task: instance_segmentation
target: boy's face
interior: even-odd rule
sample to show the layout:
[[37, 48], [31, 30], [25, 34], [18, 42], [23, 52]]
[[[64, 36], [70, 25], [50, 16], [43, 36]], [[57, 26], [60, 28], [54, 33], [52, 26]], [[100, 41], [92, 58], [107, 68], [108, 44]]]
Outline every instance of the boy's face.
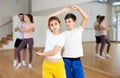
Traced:
[[74, 28], [76, 21], [72, 21], [74, 20], [71, 18], [69, 18], [65, 20], [66, 27], [68, 30], [72, 30]]
[[24, 21], [24, 15], [20, 15], [19, 17], [20, 21]]

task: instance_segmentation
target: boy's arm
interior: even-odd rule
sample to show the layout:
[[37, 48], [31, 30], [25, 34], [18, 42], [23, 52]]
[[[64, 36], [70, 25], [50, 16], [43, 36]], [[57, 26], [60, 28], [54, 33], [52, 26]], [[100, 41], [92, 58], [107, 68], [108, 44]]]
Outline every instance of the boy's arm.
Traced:
[[20, 28], [19, 29], [24, 32], [30, 32], [30, 31], [34, 32], [35, 28], [34, 30], [34, 25], [28, 29]]
[[112, 28], [110, 24], [107, 28], [107, 30], [108, 30]]
[[81, 23], [80, 26], [82, 26], [83, 30], [84, 29], [88, 20], [88, 16], [87, 15], [80, 7], [76, 5], [72, 5], [73, 8], [77, 10], [79, 10], [77, 11], [81, 14], [82, 18], [83, 18]]
[[94, 26], [95, 31], [96, 30], [100, 30], [100, 26]]
[[17, 25], [14, 30], [15, 30], [16, 33], [19, 29], [19, 27]]
[[111, 26], [105, 26], [101, 25], [100, 28], [102, 30], [107, 30], [111, 29]]
[[49, 18], [53, 16], [57, 16], [63, 13], [70, 11], [70, 7], [65, 7], [67, 8], [64, 8], [52, 14], [47, 17], [47, 24], [46, 22], [47, 26], [46, 24], [47, 30], [49, 27], [48, 26], [48, 22]]
[[46, 52], [42, 53], [38, 52], [35, 54], [42, 56], [52, 56], [58, 53], [59, 50], [61, 50], [61, 47], [59, 46], [55, 46], [53, 49], [53, 50]]

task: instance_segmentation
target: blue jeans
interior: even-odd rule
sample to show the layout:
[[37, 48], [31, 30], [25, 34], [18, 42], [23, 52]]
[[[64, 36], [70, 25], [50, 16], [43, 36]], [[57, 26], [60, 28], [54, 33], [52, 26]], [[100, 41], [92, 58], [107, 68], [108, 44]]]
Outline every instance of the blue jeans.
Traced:
[[73, 58], [74, 59], [70, 58], [64, 58], [63, 57], [66, 71], [66, 74], [67, 78], [85, 78], [84, 75], [84, 71], [81, 63], [80, 58], [75, 59]]

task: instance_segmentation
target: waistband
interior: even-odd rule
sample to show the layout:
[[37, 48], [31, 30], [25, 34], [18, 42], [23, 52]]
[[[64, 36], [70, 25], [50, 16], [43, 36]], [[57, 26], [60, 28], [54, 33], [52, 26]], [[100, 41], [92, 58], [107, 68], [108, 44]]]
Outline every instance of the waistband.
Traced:
[[54, 58], [55, 59], [46, 58], [43, 60], [50, 62], [56, 62], [63, 61], [63, 59], [61, 58], [58, 59], [57, 57], [56, 59]]
[[63, 57], [63, 59], [75, 60], [80, 60], [80, 57], [74, 58]]

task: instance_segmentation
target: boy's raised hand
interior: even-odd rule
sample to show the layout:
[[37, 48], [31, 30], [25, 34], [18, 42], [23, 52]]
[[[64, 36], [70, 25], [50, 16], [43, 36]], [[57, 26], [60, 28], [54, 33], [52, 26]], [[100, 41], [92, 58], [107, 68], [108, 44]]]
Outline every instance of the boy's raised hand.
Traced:
[[64, 12], [68, 12], [72, 9], [69, 7], [65, 8], [64, 7]]
[[76, 9], [75, 10], [79, 8], [80, 7], [76, 5], [75, 5], [68, 6], [72, 9]]

